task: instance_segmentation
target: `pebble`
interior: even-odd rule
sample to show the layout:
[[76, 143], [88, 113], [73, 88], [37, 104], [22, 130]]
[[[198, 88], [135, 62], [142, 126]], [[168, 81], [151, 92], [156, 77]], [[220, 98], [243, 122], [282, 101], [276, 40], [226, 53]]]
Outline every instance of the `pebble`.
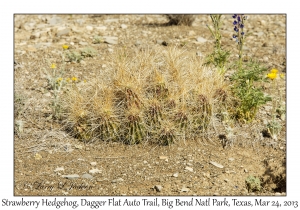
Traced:
[[68, 28], [64, 28], [59, 30], [58, 30], [56, 34], [56, 36], [58, 36], [69, 35], [69, 34], [71, 30]]
[[36, 159], [34, 160], [38, 160], [42, 159], [42, 156], [40, 154], [36, 153], [34, 157]]
[[59, 167], [55, 169], [54, 172], [63, 171], [64, 171], [64, 167]]
[[157, 192], [161, 192], [163, 187], [160, 185], [155, 185], [154, 188]]
[[93, 178], [93, 176], [89, 174], [84, 174], [83, 173], [82, 178], [91, 179]]
[[212, 161], [210, 161], [211, 164], [219, 168], [223, 168], [224, 166], [216, 162]]
[[118, 37], [115, 37], [103, 36], [104, 42], [110, 44], [114, 44], [112, 45], [118, 44]]
[[112, 180], [112, 183], [123, 182], [125, 180], [121, 178], [116, 179]]
[[102, 171], [96, 168], [94, 169], [89, 170], [89, 173], [92, 174], [101, 173]]
[[121, 24], [121, 28], [124, 29], [128, 28], [127, 27], [127, 25], [123, 24]]
[[276, 191], [275, 196], [281, 196], [282, 194], [278, 192], [277, 193]]
[[94, 28], [97, 30], [100, 31], [104, 31], [108, 28], [105, 26], [98, 26]]
[[182, 192], [189, 192], [191, 190], [188, 188], [184, 187], [179, 191]]
[[91, 31], [93, 30], [93, 27], [91, 26], [86, 26], [86, 30]]
[[68, 179], [72, 179], [70, 180], [76, 179], [80, 177], [78, 174], [72, 174], [70, 175], [62, 175], [62, 177]]
[[92, 166], [96, 166], [97, 164], [97, 162], [90, 162], [91, 167]]
[[202, 37], [198, 37], [197, 40], [197, 42], [202, 43], [208, 42], [206, 41], [208, 40]]
[[111, 23], [118, 22], [120, 20], [118, 19], [108, 19], [103, 21], [105, 22], [103, 23]]
[[229, 158], [228, 160], [232, 162], [233, 160], [234, 162], [234, 158]]
[[57, 25], [57, 24], [62, 22], [62, 19], [58, 17], [54, 17], [52, 18], [47, 22], [51, 25]]
[[193, 168], [190, 167], [186, 167], [185, 170], [192, 172], [193, 172]]
[[159, 159], [164, 160], [169, 158], [166, 156], [159, 156]]
[[78, 149], [82, 149], [84, 147], [80, 145], [75, 145], [75, 148]]
[[177, 178], [179, 173], [174, 173], [172, 176]]
[[85, 46], [89, 44], [86, 42], [81, 41], [80, 40], [79, 45]]

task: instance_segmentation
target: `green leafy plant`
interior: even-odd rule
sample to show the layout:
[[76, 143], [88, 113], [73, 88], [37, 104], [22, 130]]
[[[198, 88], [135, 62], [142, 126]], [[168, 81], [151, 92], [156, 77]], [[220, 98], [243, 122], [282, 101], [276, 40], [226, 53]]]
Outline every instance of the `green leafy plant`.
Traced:
[[97, 55], [97, 50], [91, 47], [85, 47], [87, 48], [83, 48], [81, 51], [81, 56], [86, 57], [93, 57]]
[[68, 52], [67, 50], [65, 57], [66, 55], [66, 61], [69, 62], [79, 62], [83, 59], [83, 55], [82, 57], [81, 53], [78, 52], [73, 50], [69, 50]]
[[219, 72], [222, 74], [226, 72], [226, 64], [228, 63], [229, 55], [230, 57], [230, 52], [226, 50], [222, 49], [221, 44], [221, 40], [222, 36], [220, 31], [221, 21], [221, 16], [223, 15], [210, 15], [210, 17], [213, 23], [213, 29], [209, 26], [207, 24], [207, 26], [214, 38], [215, 39], [214, 50], [212, 53], [207, 56], [206, 61], [204, 64], [205, 65], [213, 64], [214, 66], [218, 68]]
[[251, 175], [247, 177], [245, 181], [246, 185], [247, 188], [249, 192], [260, 191], [261, 189], [261, 184], [260, 179], [255, 177]]
[[266, 81], [263, 74], [267, 69], [263, 67], [258, 63], [251, 60], [245, 67], [241, 68], [236, 72], [232, 75], [231, 79], [233, 83], [232, 88], [233, 94], [237, 97], [238, 101], [237, 100], [236, 118], [244, 120], [247, 122], [249, 122], [253, 120], [260, 106], [271, 100], [271, 97], [267, 96], [263, 91], [261, 85], [263, 81]]

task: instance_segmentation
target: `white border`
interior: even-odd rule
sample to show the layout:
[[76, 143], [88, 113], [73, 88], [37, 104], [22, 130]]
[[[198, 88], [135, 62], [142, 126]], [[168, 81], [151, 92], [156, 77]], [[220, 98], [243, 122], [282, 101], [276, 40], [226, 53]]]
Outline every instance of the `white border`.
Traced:
[[[206, 1], [192, 1], [188, 0], [180, 1], [163, 1], [159, 0], [143, 1], [138, 0], [134, 1], [111, 1], [68, 1], [54, 0], [50, 1], [30, 0], [28, 1], [16, 0], [11, 2], [5, 1], [1, 1], [0, 6], [0, 20], [1, 34], [0, 38], [1, 46], [0, 50], [1, 66], [0, 70], [1, 74], [0, 80], [1, 102], [0, 117], [1, 115], [0, 127], [1, 131], [0, 162], [1, 169], [0, 194], [1, 207], [3, 197], [12, 200], [20, 200], [22, 197], [13, 197], [13, 93], [13, 14], [16, 13], [120, 13], [135, 13], [139, 14], [144, 13], [209, 13], [261, 13], [266, 14], [287, 13], [287, 85], [288, 89], [287, 100], [287, 152], [287, 197], [259, 197], [268, 200], [296, 200], [299, 202], [300, 181], [296, 178], [299, 176], [299, 135], [297, 131], [299, 131], [299, 86], [299, 73], [300, 69], [296, 62], [299, 60], [299, 16], [296, 1], [255, 0], [247, 1], [226, 1], [222, 0]], [[25, 197], [26, 200], [40, 200], [45, 197]], [[236, 197], [237, 199], [244, 200], [254, 200], [255, 197]], [[93, 200], [102, 199], [108, 199], [108, 197], [87, 197], [87, 199]], [[79, 200], [84, 197], [68, 197], [68, 200]], [[190, 197], [180, 197], [184, 200], [188, 200]], [[147, 197], [136, 197], [140, 200]], [[55, 197], [48, 197], [51, 201]], [[227, 197], [231, 200], [235, 197]], [[149, 208], [142, 207], [144, 210]], [[171, 199], [176, 197], [167, 197]], [[64, 200], [61, 196], [59, 199]], [[152, 199], [155, 197], [148, 197]]]

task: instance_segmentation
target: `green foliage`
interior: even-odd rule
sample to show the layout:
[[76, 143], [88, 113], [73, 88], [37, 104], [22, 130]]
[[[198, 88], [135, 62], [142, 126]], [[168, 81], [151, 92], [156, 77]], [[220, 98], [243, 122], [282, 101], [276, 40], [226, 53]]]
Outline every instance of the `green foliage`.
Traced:
[[268, 101], [271, 101], [271, 97], [265, 95], [261, 86], [260, 85], [265, 79], [263, 73], [267, 70], [265, 67], [261, 67], [257, 62], [251, 61], [245, 66], [241, 68], [236, 72], [232, 75], [231, 80], [233, 82], [232, 91], [234, 95], [238, 100], [238, 105], [236, 111], [236, 117], [247, 122], [252, 121], [254, 118], [260, 106], [264, 104]]
[[230, 56], [230, 52], [222, 49], [219, 49], [215, 48], [213, 52], [206, 57], [206, 61], [205, 61], [204, 65], [208, 65], [212, 64], [219, 69], [219, 70], [221, 74], [225, 73], [226, 69], [225, 66], [228, 62], [229, 56]]
[[66, 52], [66, 56], [67, 60], [65, 61], [72, 62], [80, 62], [83, 58], [83, 57], [80, 52], [69, 50], [71, 51]]
[[249, 192], [260, 191], [261, 189], [261, 184], [260, 179], [250, 175], [250, 176], [247, 177], [245, 181], [246, 185], [247, 188]]
[[81, 56], [86, 57], [93, 57], [97, 55], [97, 50], [91, 47], [87, 47], [81, 50]]
[[211, 19], [213, 23], [213, 29], [211, 29], [211, 27], [207, 25], [211, 33], [215, 40], [214, 51], [210, 54], [208, 55], [204, 64], [204, 65], [208, 65], [212, 64], [219, 69], [219, 73], [224, 74], [226, 71], [226, 66], [224, 66], [228, 63], [229, 55], [230, 57], [230, 52], [223, 49], [222, 50], [221, 44], [221, 40], [222, 36], [220, 31], [221, 21], [221, 16], [223, 15], [210, 15]]

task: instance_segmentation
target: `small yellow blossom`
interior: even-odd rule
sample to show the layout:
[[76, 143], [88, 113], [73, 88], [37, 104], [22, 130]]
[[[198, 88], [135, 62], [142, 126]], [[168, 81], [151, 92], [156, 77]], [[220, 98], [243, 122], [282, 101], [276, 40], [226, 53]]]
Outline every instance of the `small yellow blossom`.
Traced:
[[280, 79], [281, 77], [283, 79], [285, 76], [282, 72], [280, 75]]
[[56, 64], [54, 63], [52, 64], [51, 64], [50, 68], [55, 69], [56, 68]]
[[72, 81], [76, 82], [78, 79], [76, 77], [72, 77]]
[[277, 74], [275, 73], [270, 73], [266, 75], [268, 76], [267, 77], [271, 79], [272, 80], [276, 78], [277, 78]]
[[71, 82], [69, 81], [72, 79], [68, 78], [66, 80], [67, 82]]
[[66, 50], [70, 47], [67, 45], [62, 45], [62, 47], [65, 51]]
[[277, 74], [278, 72], [278, 70], [274, 68], [269, 72]]
[[86, 83], [86, 80], [84, 80], [84, 83]]
[[63, 79], [61, 77], [57, 79], [57, 82], [61, 82]]

